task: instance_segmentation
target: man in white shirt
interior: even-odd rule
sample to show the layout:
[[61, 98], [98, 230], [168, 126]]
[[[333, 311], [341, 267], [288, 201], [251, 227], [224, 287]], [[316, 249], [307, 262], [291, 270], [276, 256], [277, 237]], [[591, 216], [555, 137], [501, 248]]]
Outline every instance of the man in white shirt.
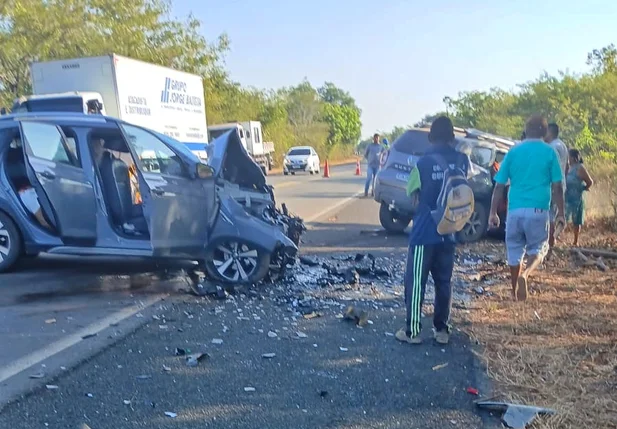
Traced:
[[[558, 160], [562, 171], [562, 184], [566, 184], [566, 176], [568, 168], [568, 162], [569, 158], [568, 153], [568, 149], [564, 142], [559, 139], [559, 126], [555, 123], [550, 123], [548, 126], [548, 131], [545, 140], [556, 152], [558, 156]], [[557, 215], [556, 210], [556, 206], [552, 202], [550, 215], [551, 222], [550, 226], [549, 249], [549, 255], [551, 254], [555, 241], [555, 234], [554, 221]], [[565, 185], [563, 188], [565, 196]], [[563, 213], [559, 213], [560, 215], [564, 215]]]

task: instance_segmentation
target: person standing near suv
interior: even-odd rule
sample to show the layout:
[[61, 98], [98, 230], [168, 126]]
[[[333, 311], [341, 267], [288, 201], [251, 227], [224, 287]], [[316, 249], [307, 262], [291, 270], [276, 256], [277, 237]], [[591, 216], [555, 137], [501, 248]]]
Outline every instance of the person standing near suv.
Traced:
[[367, 146], [364, 156], [367, 161], [367, 179], [366, 179], [364, 196], [368, 198], [369, 186], [371, 189], [371, 194], [374, 195], [374, 188], [375, 180], [380, 164], [380, 157], [381, 153], [384, 149], [379, 140], [381, 136], [376, 132], [373, 137], [373, 142]]
[[[561, 139], [559, 139], [559, 126], [555, 123], [548, 123], [548, 129], [545, 140], [557, 153], [562, 175], [562, 188], [565, 195], [566, 188], [566, 175], [568, 171], [569, 156], [567, 147]], [[555, 242], [555, 222], [557, 214], [557, 208], [554, 200], [551, 204], [550, 213], [550, 225], [549, 246], [548, 255], [551, 255]], [[565, 213], [561, 212], [561, 216], [565, 216]]]
[[434, 321], [435, 341], [440, 344], [448, 344], [450, 329], [449, 322], [451, 306], [451, 279], [454, 265], [455, 247], [454, 235], [440, 235], [437, 230], [437, 224], [431, 212], [437, 208], [437, 201], [443, 185], [444, 173], [441, 160], [452, 168], [459, 168], [466, 176], [470, 172], [470, 161], [467, 155], [454, 149], [453, 142], [455, 138], [453, 124], [449, 118], [441, 116], [432, 123], [428, 138], [432, 145], [419, 160], [411, 172], [407, 187], [407, 195], [415, 199], [417, 206], [410, 237], [405, 276], [405, 303], [407, 311], [406, 326], [396, 333], [397, 340], [411, 344], [420, 344], [422, 306], [429, 273], [433, 276], [435, 286]]
[[[564, 207], [563, 178], [556, 150], [543, 141], [547, 131], [548, 125], [546, 119], [540, 115], [532, 115], [526, 123], [526, 140], [515, 146], [507, 153], [495, 178], [496, 184], [493, 194], [489, 222], [490, 227], [499, 228], [500, 221], [497, 211], [505, 199], [505, 187], [509, 181], [508, 206], [506, 229], [506, 243], [508, 264], [511, 272], [512, 295], [515, 300], [525, 301], [528, 293], [528, 279], [532, 272], [540, 265], [548, 250], [550, 222], [549, 210], [552, 202], [556, 207], [556, 228], [565, 228]], [[526, 254], [527, 258], [524, 270], [520, 267]]]

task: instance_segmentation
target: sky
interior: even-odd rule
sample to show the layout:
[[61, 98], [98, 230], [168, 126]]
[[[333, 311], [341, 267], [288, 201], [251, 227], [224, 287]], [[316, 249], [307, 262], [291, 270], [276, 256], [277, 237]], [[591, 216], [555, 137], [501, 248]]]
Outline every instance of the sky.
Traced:
[[559, 71], [586, 72], [587, 52], [617, 42], [617, 0], [433, 0], [172, 0], [172, 13], [180, 19], [191, 13], [202, 22], [202, 33], [209, 41], [226, 32], [231, 42], [231, 48], [224, 60], [232, 78], [244, 85], [264, 89], [295, 85], [306, 78], [316, 87], [328, 81], [350, 92], [362, 110], [362, 133], [365, 138], [376, 131], [388, 131], [395, 126], [411, 125], [427, 114], [444, 109], [443, 96], [456, 96], [460, 91], [485, 90], [495, 87], [514, 90], [517, 84], [533, 80], [545, 72], [556, 75]]

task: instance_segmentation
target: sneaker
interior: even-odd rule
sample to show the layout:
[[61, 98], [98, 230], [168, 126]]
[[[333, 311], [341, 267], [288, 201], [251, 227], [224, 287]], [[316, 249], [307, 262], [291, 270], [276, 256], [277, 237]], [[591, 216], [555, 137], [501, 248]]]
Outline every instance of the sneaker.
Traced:
[[401, 328], [400, 330], [396, 332], [395, 337], [398, 341], [405, 342], [405, 343], [417, 345], [422, 343], [422, 340], [419, 335], [417, 335], [413, 337], [408, 336], [405, 328]]
[[439, 344], [445, 345], [449, 343], [449, 336], [450, 336], [448, 332], [444, 330], [445, 331], [436, 331], [434, 334], [435, 341]]
[[526, 301], [528, 293], [528, 285], [527, 278], [522, 276], [520, 276], [517, 281], [517, 287], [516, 296], [518, 301]]

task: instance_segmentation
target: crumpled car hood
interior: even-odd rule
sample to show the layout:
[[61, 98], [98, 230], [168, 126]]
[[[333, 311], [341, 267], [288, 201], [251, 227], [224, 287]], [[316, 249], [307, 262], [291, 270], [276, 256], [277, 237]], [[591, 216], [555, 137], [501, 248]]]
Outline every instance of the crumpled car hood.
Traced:
[[208, 163], [215, 171], [217, 178], [236, 184], [243, 188], [267, 192], [266, 179], [261, 169], [252, 159], [242, 144], [240, 137], [236, 128], [222, 135], [210, 143], [207, 147], [208, 159]]

